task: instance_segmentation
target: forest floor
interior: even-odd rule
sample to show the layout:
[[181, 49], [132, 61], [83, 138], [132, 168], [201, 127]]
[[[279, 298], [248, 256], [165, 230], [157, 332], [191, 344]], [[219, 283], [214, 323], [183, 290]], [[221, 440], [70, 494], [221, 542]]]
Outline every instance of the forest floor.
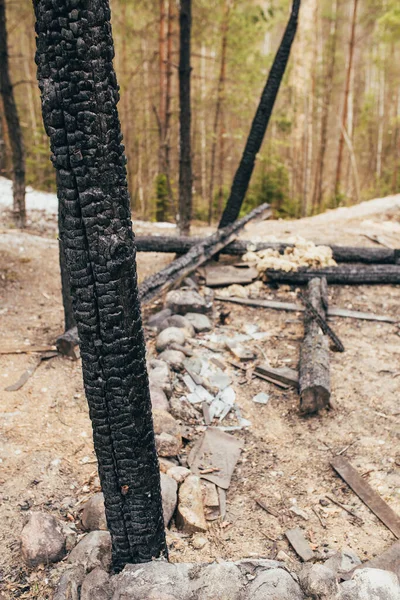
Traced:
[[[395, 538], [334, 473], [328, 461], [341, 451], [396, 512], [400, 513], [400, 337], [399, 325], [337, 318], [331, 323], [346, 347], [345, 353], [331, 353], [332, 387], [335, 409], [306, 419], [299, 414], [297, 392], [281, 389], [258, 379], [239, 385], [243, 376], [232, 368], [233, 387], [243, 416], [251, 422], [250, 428], [233, 433], [244, 440], [244, 450], [227, 494], [227, 515], [224, 523], [213, 524], [207, 534], [209, 542], [201, 551], [193, 548], [189, 538], [170, 532], [172, 561], [207, 561], [255, 556], [273, 558], [282, 550], [295, 565], [296, 559], [284, 536], [285, 529], [301, 525], [314, 549], [321, 553], [350, 547], [363, 561], [385, 550]], [[82, 382], [80, 361], [74, 362], [59, 356], [41, 364], [21, 390], [13, 392], [3, 391], [36, 361], [34, 354], [2, 354], [0, 358], [0, 588], [4, 598], [49, 598], [53, 578], [50, 569], [29, 570], [23, 563], [19, 551], [19, 535], [29, 510], [44, 510], [65, 519], [75, 518], [81, 501], [98, 488], [90, 424]], [[0, 315], [1, 349], [53, 345], [63, 326], [55, 216], [32, 211], [30, 227], [24, 233], [4, 226], [0, 232]], [[249, 225], [241, 237], [253, 240], [287, 240], [294, 235], [321, 242], [352, 245], [374, 245], [365, 235], [378, 235], [392, 245], [400, 248], [400, 197], [393, 197], [296, 221], [266, 221]], [[300, 315], [214, 302], [215, 309], [230, 309], [228, 324], [232, 331], [241, 332], [243, 324], [255, 324], [269, 335], [257, 344], [273, 366], [297, 366], [303, 327]], [[400, 286], [330, 286], [330, 305], [399, 316]], [[170, 262], [172, 255], [138, 254], [138, 265], [140, 280]], [[264, 298], [294, 301], [295, 291], [286, 285], [275, 290], [265, 286]], [[326, 499], [327, 494], [356, 510], [363, 523]], [[269, 403], [264, 406], [251, 401], [255, 394], [262, 391], [269, 393]], [[261, 499], [279, 515], [274, 517], [257, 506], [254, 500]], [[161, 231], [156, 226], [142, 224], [138, 233]], [[308, 521], [290, 512], [291, 505], [305, 511]], [[153, 352], [153, 341], [149, 340], [149, 352]]]

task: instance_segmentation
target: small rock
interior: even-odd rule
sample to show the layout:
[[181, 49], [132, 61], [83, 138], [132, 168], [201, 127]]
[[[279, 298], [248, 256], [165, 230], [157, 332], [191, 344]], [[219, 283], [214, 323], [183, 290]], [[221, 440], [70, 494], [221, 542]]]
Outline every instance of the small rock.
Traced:
[[205, 532], [207, 529], [202, 498], [202, 491], [199, 477], [190, 474], [181, 485], [179, 489], [179, 497], [176, 521], [178, 527], [188, 533]]
[[97, 567], [87, 575], [82, 584], [80, 600], [111, 600], [113, 592], [109, 575], [105, 571], [98, 567]]
[[281, 550], [277, 553], [276, 558], [278, 561], [289, 562], [293, 562], [291, 558], [287, 553], [282, 550]]
[[198, 420], [200, 415], [194, 406], [184, 397], [178, 398], [176, 396], [171, 398], [170, 405], [170, 411], [173, 416], [177, 419], [187, 422], [191, 422], [193, 420]]
[[42, 564], [55, 563], [62, 559], [66, 553], [66, 538], [61, 523], [53, 516], [48, 514], [37, 512], [32, 512], [29, 516], [28, 522], [24, 527], [21, 533], [21, 550], [24, 561], [30, 566], [35, 566]]
[[196, 356], [192, 356], [192, 357], [185, 358], [184, 363], [185, 368], [194, 373], [198, 375], [199, 375], [202, 369], [203, 364], [201, 359], [200, 358]]
[[185, 316], [177, 315], [172, 315], [163, 321], [157, 330], [160, 332], [170, 327], [175, 327], [183, 329], [187, 338], [192, 338], [195, 334], [195, 330], [193, 326], [189, 320]]
[[54, 593], [53, 600], [79, 600], [80, 596], [79, 591], [85, 576], [85, 571], [83, 567], [78, 564], [67, 569], [62, 575]]
[[242, 591], [242, 586], [241, 573], [238, 567], [232, 563], [225, 563], [221, 564], [213, 563], [205, 566], [200, 572], [198, 577], [193, 583], [193, 596], [198, 600], [240, 600], [243, 598]]
[[221, 372], [222, 373], [215, 373], [211, 374], [208, 378], [209, 381], [212, 386], [217, 388], [222, 391], [232, 383], [232, 380], [230, 376], [226, 374]]
[[177, 494], [178, 486], [176, 481], [171, 477], [166, 474], [162, 473], [160, 474], [161, 482], [162, 506], [163, 506], [164, 522], [165, 526], [167, 526], [171, 520], [176, 508], [177, 504]]
[[212, 304], [207, 304], [204, 298], [196, 290], [171, 290], [166, 296], [166, 307], [170, 309], [177, 314], [185, 315], [188, 313], [206, 313], [212, 308]]
[[172, 350], [168, 349], [163, 351], [158, 357], [163, 360], [170, 365], [173, 369], [177, 370], [181, 370], [183, 368], [183, 364], [185, 357], [184, 353], [180, 351], [176, 350]]
[[204, 537], [198, 534], [193, 536], [192, 541], [192, 546], [196, 549], [200, 550], [204, 548], [208, 542], [207, 538]]
[[173, 460], [161, 457], [159, 457], [159, 464], [160, 472], [163, 473], [167, 473], [168, 470], [173, 467], [178, 466], [177, 462], [174, 462]]
[[323, 564], [337, 574], [349, 572], [357, 566], [361, 564], [361, 560], [359, 558], [351, 549], [345, 549], [341, 552], [337, 552], [332, 556]]
[[61, 524], [63, 533], [65, 537], [65, 543], [66, 553], [69, 553], [76, 544], [77, 540], [77, 532], [75, 526], [75, 524], [70, 525], [69, 523], [63, 523]]
[[90, 498], [85, 504], [81, 516], [81, 520], [83, 527], [86, 531], [91, 531], [102, 530], [107, 531], [107, 526], [104, 503], [104, 496], [101, 491]]
[[297, 506], [291, 506], [289, 510], [294, 514], [304, 519], [305, 520], [309, 520], [309, 516], [306, 511]]
[[156, 348], [159, 353], [167, 349], [167, 347], [174, 343], [176, 344], [183, 345], [186, 340], [186, 336], [184, 330], [180, 328], [176, 327], [169, 327], [160, 332], [156, 340]]
[[160, 324], [167, 318], [171, 316], [172, 312], [170, 309], [166, 308], [150, 316], [147, 322], [148, 326], [154, 329], [157, 329]]
[[301, 586], [306, 595], [315, 600], [331, 600], [336, 597], [339, 591], [339, 587], [337, 581], [335, 572], [324, 565], [318, 564], [312, 565], [305, 565], [302, 569], [299, 575]]
[[400, 597], [400, 585], [397, 576], [391, 572], [378, 569], [372, 569], [366, 568], [355, 571], [352, 580], [343, 582], [340, 586], [340, 591], [339, 600], [398, 600]]
[[180, 426], [177, 420], [169, 413], [165, 411], [161, 410], [153, 410], [153, 422], [154, 430], [155, 434], [160, 434], [164, 432], [169, 434], [177, 438], [181, 444], [181, 435]]
[[120, 574], [113, 578], [114, 590], [114, 600], [187, 600], [194, 597], [189, 595], [189, 577], [188, 573], [191, 566], [183, 563], [177, 564], [157, 560], [144, 564], [128, 564]]
[[248, 597], [252, 600], [304, 600], [305, 598], [298, 583], [292, 577], [288, 572], [280, 568], [260, 572], [250, 584], [248, 590]]
[[165, 361], [156, 359], [152, 359], [149, 364], [149, 378], [150, 384], [161, 388], [165, 393], [169, 398], [172, 392], [171, 379], [171, 374], [169, 366]]
[[178, 466], [173, 466], [167, 471], [167, 475], [172, 478], [179, 484], [183, 482], [186, 478], [188, 476], [192, 473], [191, 472], [190, 470], [184, 467]]
[[68, 558], [68, 562], [78, 564], [83, 566], [87, 572], [99, 567], [106, 571], [109, 571], [111, 566], [111, 539], [109, 531], [92, 531], [83, 538], [71, 552]]
[[185, 317], [192, 325], [195, 331], [200, 333], [203, 332], [207, 332], [212, 330], [212, 324], [210, 320], [205, 314], [195, 313], [186, 313]]
[[252, 398], [253, 402], [261, 404], [267, 404], [269, 400], [269, 395], [263, 392], [261, 392]]
[[167, 457], [176, 456], [181, 452], [182, 444], [178, 441], [176, 437], [164, 432], [160, 434], [155, 434], [155, 440], [156, 448], [158, 456], [163, 457]]
[[152, 407], [153, 410], [158, 410], [169, 411], [169, 403], [167, 397], [165, 393], [162, 388], [153, 384], [150, 380], [150, 395]]

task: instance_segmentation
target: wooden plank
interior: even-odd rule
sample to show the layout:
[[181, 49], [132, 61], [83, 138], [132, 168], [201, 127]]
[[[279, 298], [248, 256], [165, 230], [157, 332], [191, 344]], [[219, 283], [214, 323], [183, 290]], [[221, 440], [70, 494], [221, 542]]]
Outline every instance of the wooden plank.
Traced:
[[369, 484], [365, 481], [353, 466], [342, 456], [337, 456], [331, 461], [331, 465], [339, 475], [349, 486], [366, 505], [397, 538], [400, 538], [400, 518]]
[[[276, 301], [235, 297], [227, 297], [216, 295], [215, 299], [219, 301], [235, 303], [255, 307], [267, 308], [286, 311], [301, 312], [305, 312], [305, 307], [300, 304]], [[391, 323], [396, 323], [400, 320], [389, 316], [350, 310], [339, 308], [329, 307], [327, 313], [327, 317], [336, 317], [351, 318], [363, 320], [377, 321]]]
[[303, 534], [302, 530], [298, 527], [286, 531], [285, 534], [290, 544], [303, 561], [306, 562], [314, 558], [314, 554]]
[[56, 346], [25, 346], [27, 347], [13, 348], [6, 348], [0, 349], [0, 354], [6, 355], [9, 354], [18, 354], [37, 353], [50, 352], [56, 350]]
[[299, 382], [299, 376], [297, 371], [288, 367], [273, 368], [265, 362], [261, 364], [256, 366], [254, 370], [254, 374], [260, 373], [275, 380], [279, 381], [287, 385], [298, 388]]

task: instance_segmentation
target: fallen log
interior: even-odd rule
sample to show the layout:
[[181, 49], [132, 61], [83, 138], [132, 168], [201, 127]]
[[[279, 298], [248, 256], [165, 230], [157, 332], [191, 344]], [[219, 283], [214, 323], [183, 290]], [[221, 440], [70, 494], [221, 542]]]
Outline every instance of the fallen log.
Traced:
[[202, 242], [195, 245], [184, 255], [170, 263], [167, 267], [145, 279], [139, 287], [139, 299], [143, 305], [156, 296], [170, 289], [178, 280], [182, 280], [189, 275], [213, 256], [217, 254], [228, 244], [234, 240], [240, 230], [250, 221], [258, 217], [264, 216], [270, 209], [269, 204], [264, 204], [252, 211], [243, 218], [205, 238]]
[[[305, 334], [300, 351], [299, 374], [300, 409], [303, 414], [311, 414], [330, 406], [330, 375], [328, 339], [321, 329], [319, 324], [312, 313], [306, 310], [304, 320]], [[308, 283], [307, 300], [324, 321], [328, 304], [327, 283], [325, 278], [314, 278]]]
[[[376, 264], [400, 264], [400, 249], [392, 249], [381, 247], [353, 247], [324, 244], [331, 247], [333, 253], [333, 257], [336, 262]], [[135, 241], [136, 247], [139, 252], [157, 252], [166, 253], [185, 254], [194, 246], [203, 242], [205, 238], [195, 237], [152, 236], [136, 236]], [[277, 250], [282, 254], [286, 248], [293, 247], [293, 244], [277, 242], [260, 242], [254, 243], [249, 240], [235, 240], [226, 246], [221, 250], [221, 254], [236, 256], [241, 256], [250, 250], [253, 251], [259, 251], [267, 249]]]
[[297, 285], [302, 284], [307, 284], [312, 278], [325, 277], [328, 284], [356, 285], [371, 284], [400, 284], [400, 265], [372, 265], [368, 266], [357, 264], [350, 264], [333, 267], [329, 267], [318, 269], [301, 268], [296, 271], [291, 271], [287, 272], [280, 270], [266, 269], [265, 274], [268, 281], [272, 282], [293, 284]]

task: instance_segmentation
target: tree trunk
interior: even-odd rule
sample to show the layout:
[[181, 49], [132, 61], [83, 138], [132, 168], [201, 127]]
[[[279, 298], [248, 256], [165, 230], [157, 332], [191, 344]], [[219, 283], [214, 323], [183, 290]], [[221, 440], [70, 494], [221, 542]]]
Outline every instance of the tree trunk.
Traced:
[[[323, 408], [328, 407], [330, 403], [330, 378], [329, 355], [329, 345], [328, 340], [311, 314], [306, 309], [304, 319], [305, 335], [300, 349], [299, 376], [300, 409], [303, 414], [309, 414], [317, 412]], [[314, 278], [308, 282], [308, 300], [321, 317], [325, 320], [328, 306], [327, 283], [325, 278]]]
[[73, 294], [73, 305], [80, 341], [84, 382], [88, 401], [101, 484], [104, 495], [108, 528], [111, 534], [114, 570], [120, 570], [128, 563], [146, 562], [167, 554], [162, 511], [159, 471], [152, 422], [151, 407], [138, 293], [134, 243], [130, 213], [125, 164], [117, 109], [118, 87], [112, 63], [113, 51], [108, 0], [93, 0], [89, 3], [78, 3], [35, 0], [38, 77], [42, 95], [42, 111], [46, 130], [50, 138], [53, 162], [58, 174], [58, 194], [63, 220], [62, 241]]
[[[354, 247], [330, 245], [335, 262], [344, 263], [389, 264], [396, 264], [400, 259], [400, 250], [383, 247]], [[206, 238], [192, 237], [159, 236], [139, 236], [135, 238], [135, 243], [136, 247], [139, 252], [154, 252], [184, 254], [190, 250], [193, 246], [205, 241]], [[236, 240], [221, 250], [221, 254], [236, 256], [241, 256], [250, 250], [256, 252], [267, 249], [277, 250], [282, 254], [286, 248], [292, 248], [293, 244], [278, 242], [253, 242], [249, 240]]]
[[351, 26], [351, 31], [349, 43], [349, 48], [348, 61], [345, 86], [343, 106], [343, 111], [341, 128], [339, 139], [339, 147], [336, 172], [335, 187], [335, 201], [337, 204], [340, 193], [341, 173], [342, 169], [343, 153], [345, 138], [345, 134], [347, 126], [348, 104], [348, 98], [350, 89], [351, 77], [353, 62], [355, 42], [355, 35], [357, 18], [358, 0], [354, 0], [352, 21]]
[[352, 284], [356, 285], [365, 284], [400, 284], [400, 265], [396, 265], [390, 264], [365, 266], [361, 265], [348, 264], [335, 267], [329, 267], [318, 269], [304, 269], [302, 268], [297, 271], [286, 272], [277, 270], [267, 269], [265, 273], [267, 277], [268, 281], [275, 281], [280, 283], [299, 284], [304, 284], [316, 277], [325, 277], [329, 284], [342, 284], [347, 285]]
[[5, 5], [5, 0], [0, 0], [0, 93], [3, 100], [4, 112], [7, 126], [11, 149], [13, 169], [13, 214], [15, 223], [17, 227], [25, 227], [26, 221], [25, 194], [25, 165], [24, 148], [21, 129], [12, 84], [10, 79], [9, 70]]
[[285, 32], [273, 64], [265, 87], [262, 93], [259, 105], [253, 121], [240, 164], [236, 172], [229, 197], [223, 214], [219, 224], [220, 228], [224, 227], [238, 218], [249, 184], [254, 168], [257, 155], [261, 147], [273, 108], [286, 67], [297, 28], [298, 17], [300, 6], [300, 0], [293, 0], [291, 15], [288, 22]]
[[230, 0], [225, 0], [225, 6], [223, 19], [221, 29], [221, 58], [220, 73], [218, 83], [215, 113], [213, 128], [211, 153], [210, 168], [209, 202], [208, 215], [208, 224], [211, 225], [213, 217], [214, 191], [214, 184], [216, 160], [216, 155], [218, 135], [218, 131], [220, 127], [220, 117], [222, 109], [225, 85], [226, 71], [226, 60], [229, 24], [229, 19], [231, 4]]
[[64, 315], [64, 331], [68, 331], [76, 326], [76, 323], [73, 311], [71, 289], [69, 275], [65, 257], [65, 253], [62, 241], [64, 236], [63, 232], [64, 228], [63, 219], [63, 214], [59, 203], [58, 225], [59, 231], [59, 260], [61, 279], [61, 287]]
[[191, 63], [190, 57], [191, 47], [191, 0], [181, 0], [180, 5], [180, 51], [179, 74], [180, 118], [180, 157], [179, 180], [179, 230], [181, 235], [188, 235], [190, 230], [190, 225], [192, 213], [192, 169], [191, 146], [191, 99], [190, 95]]

